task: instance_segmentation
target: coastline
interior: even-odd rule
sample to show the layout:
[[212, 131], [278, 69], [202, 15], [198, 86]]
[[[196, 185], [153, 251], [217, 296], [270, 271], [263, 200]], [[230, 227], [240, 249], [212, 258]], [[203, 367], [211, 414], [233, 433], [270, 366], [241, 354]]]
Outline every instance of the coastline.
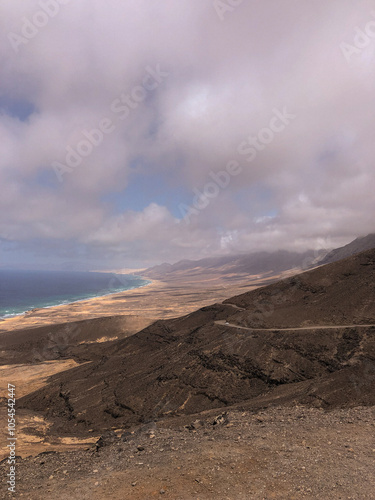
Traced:
[[21, 315], [3, 319], [0, 323], [0, 333], [16, 330], [34, 328], [42, 326], [53, 325], [110, 316], [129, 315], [158, 319], [165, 319], [182, 316], [207, 305], [224, 300], [229, 297], [259, 286], [256, 282], [249, 281], [249, 279], [224, 281], [218, 278], [204, 277], [198, 282], [194, 280], [189, 280], [186, 276], [180, 280], [168, 281], [139, 276], [144, 279], [148, 279], [149, 283], [136, 288], [75, 302], [44, 308], [35, 308]]
[[68, 306], [75, 303], [84, 302], [105, 297], [110, 296], [116, 295], [127, 291], [134, 290], [150, 285], [152, 282], [152, 280], [138, 275], [133, 276], [149, 282], [147, 283], [122, 290], [116, 292], [112, 292], [70, 301], [63, 302], [59, 304], [54, 304], [45, 306], [35, 307], [31, 308], [19, 313], [9, 314], [0, 317], [0, 327], [2, 322], [11, 319], [19, 317], [27, 316], [36, 311], [54, 308], [57, 307]]
[[[148, 283], [135, 287], [113, 293], [109, 293], [88, 298], [75, 300], [70, 302], [49, 306], [32, 308], [21, 313], [5, 317], [0, 318], [0, 333], [23, 328], [30, 328], [67, 322], [72, 322], [80, 320], [89, 319], [105, 316], [117, 315], [117, 308], [113, 307], [111, 314], [105, 314], [99, 310], [99, 304], [107, 302], [109, 300], [116, 300], [128, 292], [133, 292], [137, 290], [152, 286], [156, 280], [137, 276], [148, 281]], [[91, 309], [98, 309], [97, 313]]]
[[[186, 274], [169, 279], [160, 280], [146, 277], [149, 283], [140, 287], [73, 303], [46, 308], [35, 309], [23, 315], [6, 319], [0, 323], [0, 336], [2, 344], [0, 381], [4, 387], [12, 376], [12, 383], [16, 384], [21, 398], [48, 384], [49, 377], [101, 356], [101, 345], [133, 335], [149, 326], [157, 320], [180, 317], [206, 306], [221, 302], [230, 297], [260, 287], [265, 283], [255, 277], [232, 275], [220, 276], [209, 273], [200, 273], [198, 277]], [[99, 436], [94, 436], [80, 440], [50, 434], [51, 421], [43, 415], [21, 408], [18, 413], [20, 441], [17, 452], [23, 457], [47, 451], [70, 451], [84, 449], [92, 443], [96, 442]]]

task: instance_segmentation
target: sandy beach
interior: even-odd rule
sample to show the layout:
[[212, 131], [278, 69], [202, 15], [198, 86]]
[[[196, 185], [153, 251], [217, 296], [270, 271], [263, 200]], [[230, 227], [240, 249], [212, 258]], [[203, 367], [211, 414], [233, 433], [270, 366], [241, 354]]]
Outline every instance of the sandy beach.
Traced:
[[191, 312], [203, 306], [222, 301], [229, 297], [260, 286], [260, 279], [252, 281], [249, 277], [241, 279], [229, 278], [223, 279], [217, 276], [202, 276], [201, 280], [190, 280], [185, 276], [181, 276], [181, 280], [166, 281], [154, 280], [149, 284], [142, 287], [113, 294], [63, 305], [46, 308], [34, 309], [24, 314], [11, 318], [7, 318], [0, 322], [0, 332], [12, 331], [17, 329], [32, 328], [40, 326], [72, 322], [94, 318], [118, 315], [134, 315], [157, 319], [163, 319], [180, 316]]

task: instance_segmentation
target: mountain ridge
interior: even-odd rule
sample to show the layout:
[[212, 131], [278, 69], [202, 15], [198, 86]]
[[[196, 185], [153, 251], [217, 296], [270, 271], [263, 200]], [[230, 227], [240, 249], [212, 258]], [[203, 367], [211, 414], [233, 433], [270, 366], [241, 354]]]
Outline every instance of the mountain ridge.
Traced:
[[181, 260], [174, 264], [164, 263], [147, 269], [142, 272], [142, 276], [158, 279], [165, 277], [177, 276], [182, 273], [188, 273], [192, 275], [202, 272], [225, 275], [233, 274], [246, 275], [266, 275], [275, 274], [295, 268], [307, 268], [314, 264], [322, 253], [311, 250], [303, 252], [292, 252], [284, 250], [278, 250], [274, 252], [255, 252], [247, 254], [240, 254], [217, 257], [209, 257], [198, 260]]
[[[47, 386], [21, 399], [21, 407], [41, 412], [54, 423], [53, 432], [85, 434], [90, 429], [101, 429], [116, 426], [131, 427], [140, 423], [185, 414], [189, 414], [241, 404], [256, 407], [282, 401], [287, 404], [297, 401], [325, 408], [375, 404], [374, 380], [375, 332], [375, 322], [375, 250], [370, 250], [335, 263], [324, 266], [200, 309], [183, 317], [157, 321], [131, 337], [101, 345], [101, 358], [51, 377]], [[246, 326], [254, 331], [235, 329], [225, 323]], [[289, 327], [288, 333], [280, 330]], [[261, 327], [270, 331], [258, 331]]]
[[363, 251], [368, 250], [375, 248], [375, 233], [371, 233], [366, 236], [359, 237], [354, 240], [346, 245], [332, 250], [320, 260], [319, 265], [322, 265], [335, 262], [355, 254], [359, 253]]
[[183, 276], [197, 277], [201, 274], [214, 274], [223, 276], [240, 277], [248, 276], [267, 277], [294, 270], [300, 271], [335, 262], [375, 247], [375, 233], [371, 233], [366, 236], [359, 237], [344, 246], [329, 250], [308, 250], [304, 252], [296, 252], [284, 250], [254, 252], [214, 257], [208, 257], [197, 260], [184, 259], [172, 264], [166, 262], [143, 270], [141, 275], [153, 279], [179, 279]]

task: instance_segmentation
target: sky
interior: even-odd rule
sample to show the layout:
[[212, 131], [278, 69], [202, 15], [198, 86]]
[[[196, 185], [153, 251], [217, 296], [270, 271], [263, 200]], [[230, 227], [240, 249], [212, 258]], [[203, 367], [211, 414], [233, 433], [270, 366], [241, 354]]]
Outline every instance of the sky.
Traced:
[[335, 248], [374, 231], [374, 164], [375, 2], [366, 0], [158, 0], [29, 0], [22, 2], [3, 0], [0, 6], [0, 268], [89, 270], [147, 267], [159, 263], [244, 252]]

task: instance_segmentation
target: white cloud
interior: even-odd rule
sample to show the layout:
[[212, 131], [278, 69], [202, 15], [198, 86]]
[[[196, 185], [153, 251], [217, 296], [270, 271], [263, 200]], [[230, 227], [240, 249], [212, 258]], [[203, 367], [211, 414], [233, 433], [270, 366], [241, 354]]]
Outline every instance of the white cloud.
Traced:
[[[36, 111], [25, 121], [4, 112], [0, 114], [1, 157], [0, 162], [1, 199], [0, 238], [26, 242], [35, 238], [76, 241], [96, 248], [125, 254], [127, 259], [149, 258], [173, 260], [230, 251], [280, 247], [301, 249], [315, 245], [319, 237], [338, 245], [361, 233], [373, 231], [374, 144], [372, 134], [375, 124], [372, 109], [375, 39], [348, 63], [340, 50], [340, 43], [352, 40], [357, 25], [365, 25], [374, 6], [370, 0], [354, 5], [350, 0], [316, 4], [286, 0], [277, 4], [270, 0], [244, 2], [220, 21], [210, 0], [123, 1], [79, 0], [62, 5], [58, 14], [16, 53], [6, 38], [8, 32], [21, 33], [25, 17], [30, 19], [41, 6], [36, 0], [25, 3], [6, 0], [1, 5], [0, 28], [5, 35], [0, 50], [0, 62], [3, 72], [0, 88], [0, 102], [30, 102]], [[142, 201], [145, 208], [113, 211], [108, 203], [111, 194], [130, 189], [137, 171], [147, 186], [157, 173], [165, 184], [174, 177], [170, 189], [177, 185], [188, 193], [203, 187], [212, 171], [223, 170], [230, 159], [240, 160], [243, 170], [217, 198], [188, 225], [179, 223], [174, 215], [179, 201], [162, 203], [150, 196]], [[109, 117], [115, 128], [92, 153], [59, 184], [51, 167], [52, 162], [65, 160], [67, 146], [76, 147], [84, 131], [96, 128], [102, 119]], [[297, 118], [250, 163], [236, 153], [239, 144], [268, 125], [273, 109], [285, 107]], [[146, 68], [159, 66], [168, 76], [121, 120], [111, 109], [111, 103], [122, 94], [127, 95], [144, 81]], [[270, 195], [244, 201], [243, 190], [253, 191], [259, 183]]]

